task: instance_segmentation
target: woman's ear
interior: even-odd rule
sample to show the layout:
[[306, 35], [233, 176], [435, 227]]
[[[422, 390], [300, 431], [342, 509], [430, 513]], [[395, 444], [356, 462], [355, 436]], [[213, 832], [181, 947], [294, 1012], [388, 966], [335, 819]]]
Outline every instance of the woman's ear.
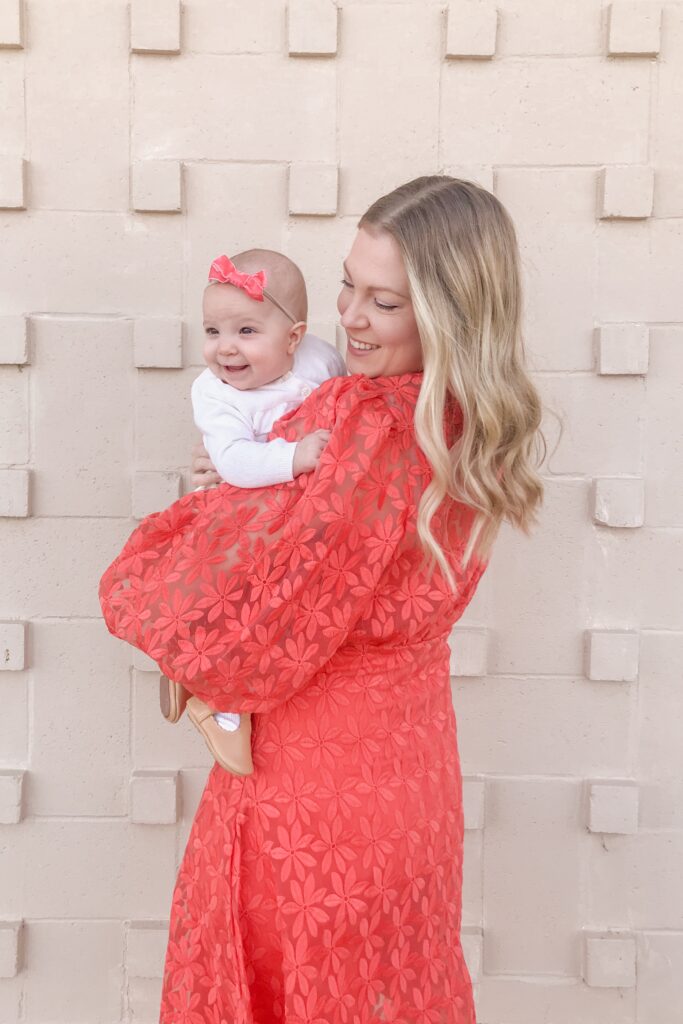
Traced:
[[293, 354], [305, 335], [307, 328], [307, 324], [303, 321], [299, 321], [291, 326], [289, 330], [288, 339], [289, 342], [287, 350], [288, 354]]

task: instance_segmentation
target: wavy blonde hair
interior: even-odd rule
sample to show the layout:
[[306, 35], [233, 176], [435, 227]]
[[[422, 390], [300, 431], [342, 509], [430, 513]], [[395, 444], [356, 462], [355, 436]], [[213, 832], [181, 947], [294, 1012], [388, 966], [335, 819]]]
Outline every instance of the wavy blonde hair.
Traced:
[[[461, 562], [464, 569], [472, 556], [486, 562], [503, 519], [528, 534], [536, 521], [535, 509], [543, 500], [543, 483], [535, 468], [546, 455], [546, 444], [540, 429], [543, 403], [526, 367], [521, 325], [522, 305], [520, 262], [514, 225], [507, 211], [491, 193], [473, 183], [445, 176], [418, 177], [375, 202], [359, 221], [359, 228], [390, 233], [400, 246], [410, 284], [411, 297], [423, 349], [424, 374], [415, 413], [416, 438], [434, 473], [418, 507], [418, 535], [432, 568], [438, 563], [453, 591], [457, 590], [450, 566], [431, 529], [433, 517], [447, 496], [465, 504], [476, 512]], [[456, 443], [449, 449], [444, 432], [448, 396], [455, 397], [463, 413], [463, 429]]]

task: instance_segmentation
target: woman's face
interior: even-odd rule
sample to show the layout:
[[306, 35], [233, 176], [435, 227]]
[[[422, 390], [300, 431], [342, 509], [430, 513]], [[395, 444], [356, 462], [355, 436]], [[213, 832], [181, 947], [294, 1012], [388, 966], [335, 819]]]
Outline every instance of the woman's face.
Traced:
[[351, 374], [359, 373], [371, 377], [397, 375], [416, 372], [423, 370], [422, 349], [409, 291], [409, 283], [401, 253], [396, 241], [389, 233], [360, 228], [344, 265], [343, 282], [337, 305], [347, 337], [347, 366]]

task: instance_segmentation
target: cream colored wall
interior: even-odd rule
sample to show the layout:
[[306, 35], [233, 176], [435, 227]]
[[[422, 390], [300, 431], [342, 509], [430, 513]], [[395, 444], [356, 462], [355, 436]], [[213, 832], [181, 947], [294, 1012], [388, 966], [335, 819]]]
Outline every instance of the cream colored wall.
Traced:
[[683, 579], [680, 380], [683, 367], [683, 3], [584, 1], [501, 0], [479, 3], [290, 0], [288, 27], [284, 0], [185, 0], [94, 0], [26, 0], [0, 0], [0, 80], [5, 118], [0, 139], [1, 316], [0, 557], [0, 1021], [65, 1024], [156, 1020], [165, 933], [174, 875], [209, 762], [187, 722], [172, 729], [158, 715], [154, 666], [108, 635], [99, 618], [96, 582], [139, 516], [172, 502], [189, 485], [186, 470], [193, 433], [187, 394], [201, 359], [199, 296], [211, 257], [255, 244], [283, 248], [302, 264], [310, 285], [313, 326], [333, 340], [340, 262], [366, 203], [412, 175], [444, 171], [472, 177], [494, 189], [517, 220], [526, 270], [528, 350], [545, 401], [565, 417], [565, 434], [546, 470], [547, 496], [540, 527], [531, 539], [505, 531], [480, 590], [453, 637], [453, 683], [466, 793], [464, 940], [483, 1024], [676, 1024], [683, 999], [683, 775], [682, 747]]

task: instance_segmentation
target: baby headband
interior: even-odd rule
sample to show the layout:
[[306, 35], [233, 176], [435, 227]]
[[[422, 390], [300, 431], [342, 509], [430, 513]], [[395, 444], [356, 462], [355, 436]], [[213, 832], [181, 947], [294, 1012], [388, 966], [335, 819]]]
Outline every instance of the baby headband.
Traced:
[[208, 282], [228, 283], [242, 289], [248, 296], [256, 301], [263, 302], [265, 297], [284, 313], [293, 323], [299, 322], [265, 287], [267, 280], [265, 271], [261, 270], [254, 274], [250, 274], [239, 271], [227, 255], [221, 255], [213, 261], [210, 268]]

